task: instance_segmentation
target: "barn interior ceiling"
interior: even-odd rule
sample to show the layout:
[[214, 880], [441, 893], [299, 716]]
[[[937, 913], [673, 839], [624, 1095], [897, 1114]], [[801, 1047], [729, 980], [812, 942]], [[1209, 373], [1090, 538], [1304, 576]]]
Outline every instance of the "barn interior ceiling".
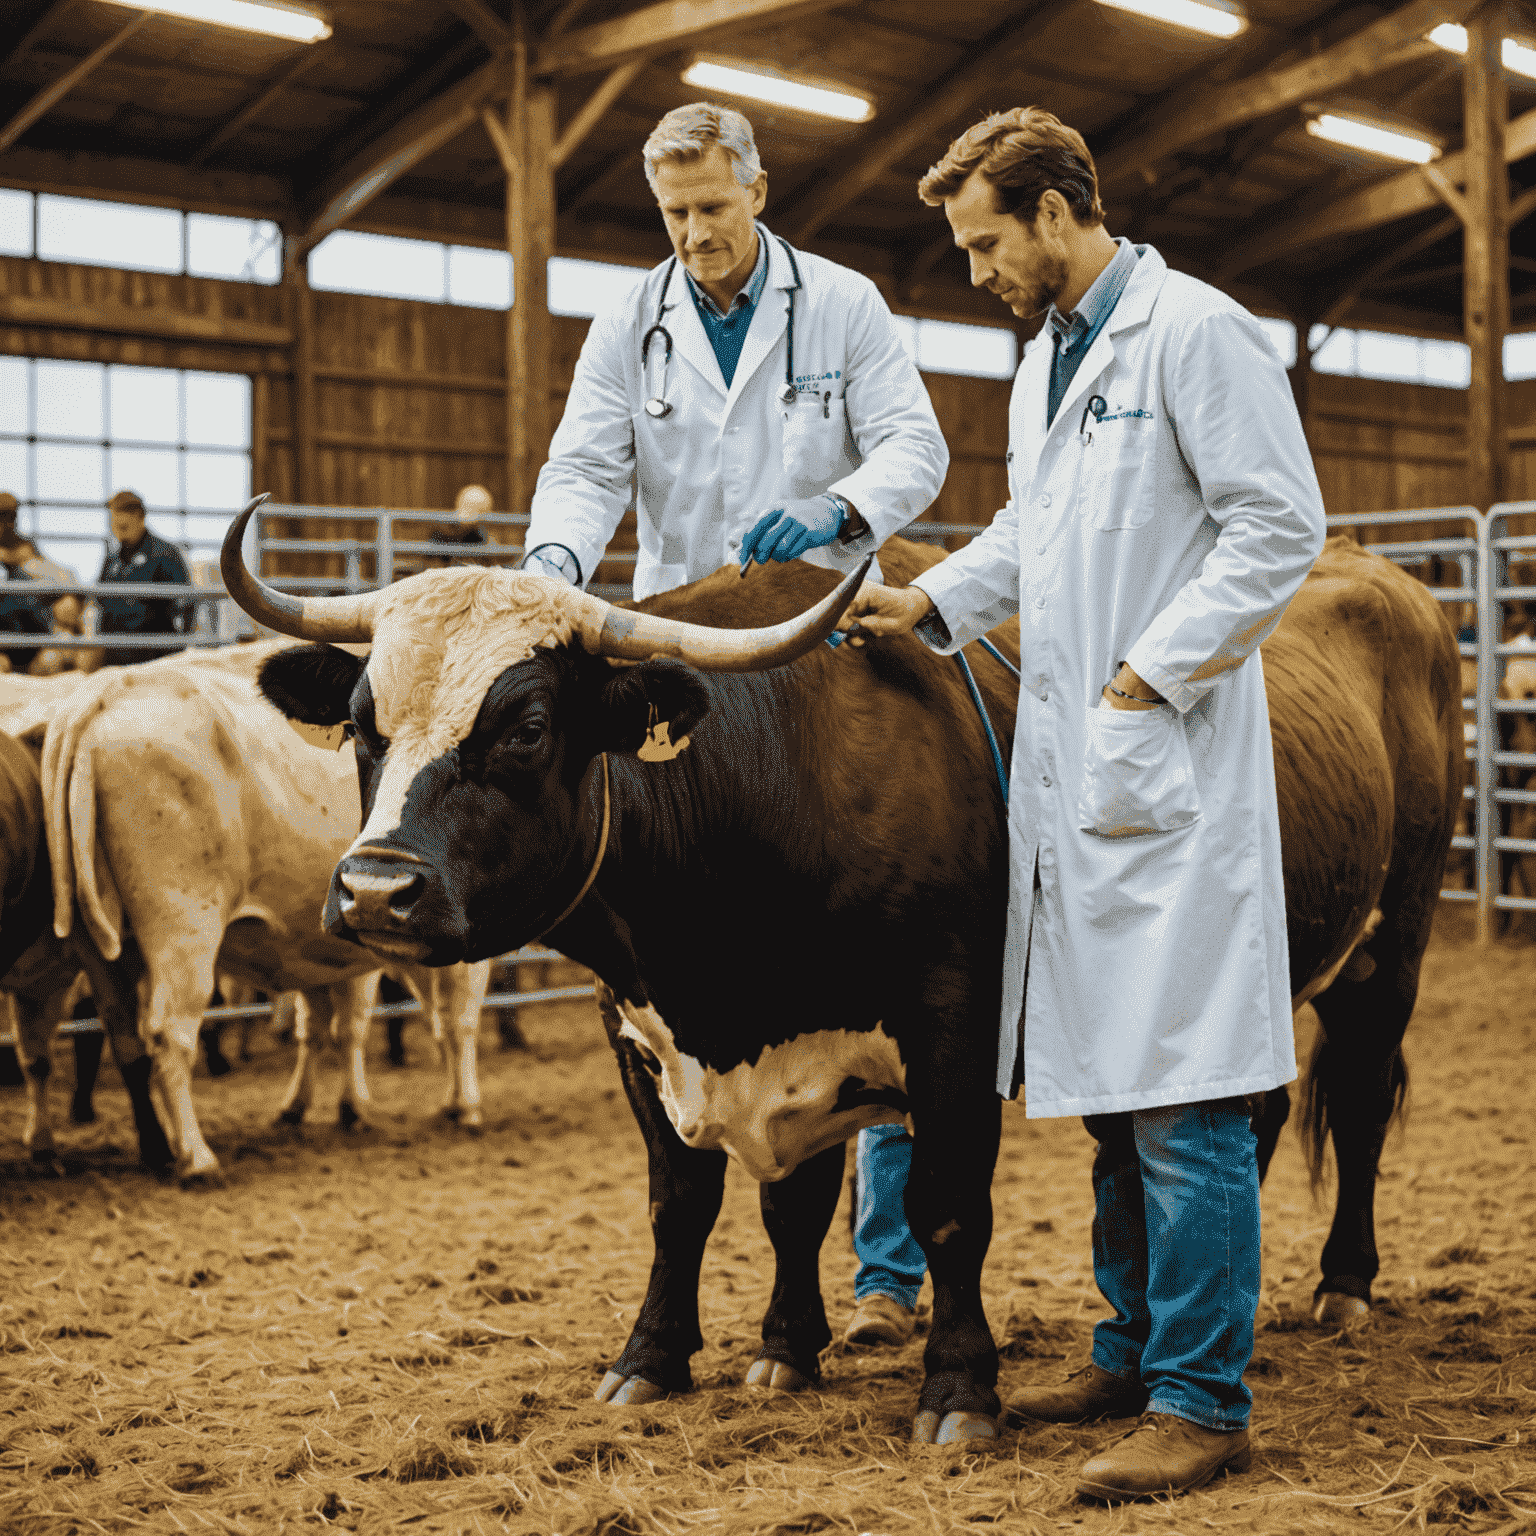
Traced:
[[[490, 245], [505, 243], [506, 138], [499, 130], [518, 48], [526, 49], [529, 79], [557, 85], [557, 248], [566, 254], [651, 262], [666, 254], [665, 237], [638, 163], [641, 143], [663, 112], [700, 96], [681, 76], [700, 57], [846, 91], [874, 103], [867, 122], [842, 122], [745, 99], [771, 181], [767, 220], [778, 233], [866, 270], [910, 311], [1001, 320], [994, 299], [972, 293], [941, 214], [916, 200], [915, 182], [957, 133], [987, 110], [1037, 103], [1083, 131], [1098, 160], [1111, 231], [1154, 242], [1173, 262], [1271, 313], [1448, 336], [1461, 334], [1461, 56], [1426, 40], [1434, 27], [1467, 19], [1469, 0], [1415, 0], [1407, 5], [1243, 0], [1247, 26], [1231, 40], [1199, 35], [1093, 0], [732, 0], [545, 0], [337, 0], [315, 7], [332, 30], [312, 44], [221, 27], [106, 0], [10, 0], [0, 14], [0, 185], [277, 219], [298, 252], [340, 226]], [[1512, 328], [1536, 326], [1536, 79], [1508, 71]], [[1323, 110], [1411, 128], [1442, 148], [1427, 170], [1328, 143], [1306, 130]], [[1536, 21], [1511, 6], [1508, 35], [1536, 41]]]

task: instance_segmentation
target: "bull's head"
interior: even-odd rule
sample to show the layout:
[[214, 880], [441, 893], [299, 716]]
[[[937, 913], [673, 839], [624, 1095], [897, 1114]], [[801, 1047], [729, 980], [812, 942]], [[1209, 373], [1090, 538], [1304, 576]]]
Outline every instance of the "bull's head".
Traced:
[[[494, 955], [536, 935], [560, 919], [593, 863], [607, 819], [607, 775], [599, 755], [639, 751], [653, 722], [667, 721], [674, 743], [693, 729], [710, 705], [699, 671], [754, 671], [785, 665], [829, 636], [869, 562], [809, 612], [771, 628], [718, 630], [620, 608], [549, 578], [493, 569], [463, 567], [429, 571], [376, 592], [347, 597], [299, 598], [269, 588], [244, 567], [240, 539], [260, 497], [234, 520], [223, 543], [221, 569], [228, 593], [258, 622], [284, 634], [325, 643], [278, 654], [264, 665], [259, 682], [266, 697], [292, 719], [320, 726], [345, 725], [355, 745], [364, 822], [360, 834], [334, 871], [323, 919], [326, 930], [394, 958], [442, 964]], [[335, 647], [370, 644], [361, 658]]]

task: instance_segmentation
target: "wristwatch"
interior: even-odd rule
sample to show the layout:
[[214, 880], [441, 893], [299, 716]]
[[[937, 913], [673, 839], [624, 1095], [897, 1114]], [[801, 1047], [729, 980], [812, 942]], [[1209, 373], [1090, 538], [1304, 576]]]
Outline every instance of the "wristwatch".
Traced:
[[558, 543], [545, 543], [526, 553], [520, 567], [525, 570], [533, 569], [534, 573], [555, 576], [576, 587], [581, 587], [581, 569], [579, 561], [572, 551]]
[[835, 492], [829, 491], [823, 494], [841, 511], [842, 521], [836, 536], [838, 543], [850, 544], [869, 531], [867, 525], [846, 498]]

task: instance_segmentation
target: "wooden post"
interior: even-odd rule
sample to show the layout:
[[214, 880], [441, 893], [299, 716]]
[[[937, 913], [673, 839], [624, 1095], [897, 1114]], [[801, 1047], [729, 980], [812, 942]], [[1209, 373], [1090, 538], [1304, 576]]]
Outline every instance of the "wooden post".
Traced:
[[1464, 334], [1472, 355], [1467, 427], [1468, 501], [1485, 511], [1505, 495], [1508, 459], [1507, 404], [1502, 362], [1503, 343], [1509, 317], [1508, 184], [1505, 155], [1508, 91], [1500, 53], [1508, 19], [1504, 5], [1497, 0], [1468, 19], [1468, 49], [1464, 74], [1464, 124], [1467, 221], [1464, 238]]
[[269, 451], [271, 406], [270, 399], [271, 392], [269, 375], [263, 371], [253, 374], [252, 381], [251, 433], [251, 495], [272, 491]]
[[554, 162], [556, 106], [554, 87], [529, 80], [527, 27], [519, 4], [513, 53], [513, 87], [506, 131], [515, 156], [514, 174], [507, 179], [507, 240], [513, 266], [514, 300], [509, 317], [507, 363], [508, 509], [514, 512], [527, 512], [552, 431], [549, 407], [553, 352], [553, 327], [548, 308], [547, 264], [554, 251], [556, 210]]
[[293, 334], [291, 392], [291, 438], [294, 500], [300, 504], [315, 504], [319, 495], [318, 472], [315, 453], [316, 403], [314, 368], [314, 300], [307, 279], [307, 255], [302, 255], [286, 264], [285, 279], [290, 297], [290, 324]]

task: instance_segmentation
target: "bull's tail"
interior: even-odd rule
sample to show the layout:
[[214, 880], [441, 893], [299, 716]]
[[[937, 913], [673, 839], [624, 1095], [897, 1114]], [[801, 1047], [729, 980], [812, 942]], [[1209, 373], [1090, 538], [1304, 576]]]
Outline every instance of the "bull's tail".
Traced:
[[117, 959], [122, 949], [123, 907], [97, 834], [93, 755], [81, 742], [86, 729], [101, 711], [109, 686], [119, 679], [110, 671], [79, 689], [52, 720], [44, 741], [41, 773], [46, 835], [52, 868], [55, 932], [61, 939], [71, 933], [76, 902], [89, 934], [107, 960]]
[[[1330, 1046], [1325, 1030], [1318, 1029], [1303, 1088], [1303, 1146], [1314, 1196], [1320, 1192], [1329, 1136], [1335, 1108], [1330, 1101], [1328, 1083], [1337, 1065], [1337, 1049]], [[1403, 1115], [1409, 1081], [1407, 1065], [1399, 1043], [1381, 1067], [1384, 1077], [1382, 1084], [1390, 1107], [1381, 1125], [1383, 1135], [1388, 1126]], [[1367, 1112], [1362, 1107], [1372, 1099], [1364, 1083], [1356, 1084], [1356, 1096], [1350, 1107], [1355, 1113]]]

